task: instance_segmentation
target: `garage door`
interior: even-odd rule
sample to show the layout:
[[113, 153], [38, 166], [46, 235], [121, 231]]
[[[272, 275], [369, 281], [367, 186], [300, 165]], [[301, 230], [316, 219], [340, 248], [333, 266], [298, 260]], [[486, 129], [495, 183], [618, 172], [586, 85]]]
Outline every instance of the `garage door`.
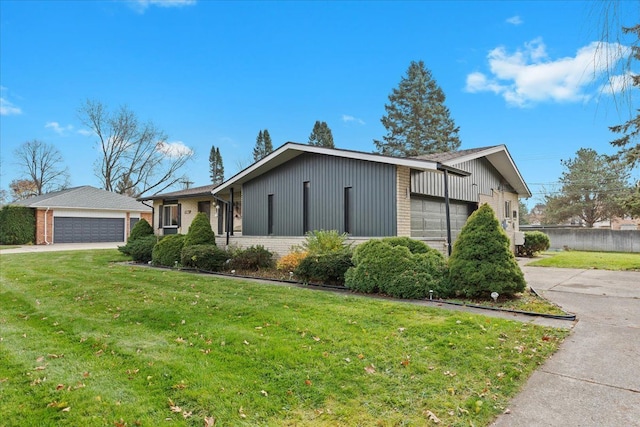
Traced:
[[[446, 213], [446, 207], [444, 201], [438, 199], [422, 198], [412, 198], [411, 203], [411, 237], [434, 237], [447, 238]], [[471, 213], [477, 205], [464, 202], [456, 201], [450, 201], [450, 221], [451, 225], [452, 241], [454, 241]]]
[[122, 218], [98, 218], [76, 217], [54, 217], [54, 243], [81, 243], [104, 242], [120, 242], [124, 241], [124, 232], [125, 220]]

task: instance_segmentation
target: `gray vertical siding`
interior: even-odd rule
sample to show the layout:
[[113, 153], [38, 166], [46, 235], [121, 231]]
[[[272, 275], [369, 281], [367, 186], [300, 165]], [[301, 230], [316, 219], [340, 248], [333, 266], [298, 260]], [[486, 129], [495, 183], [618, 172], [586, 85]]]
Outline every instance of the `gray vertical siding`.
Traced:
[[[505, 185], [499, 173], [486, 158], [481, 158], [453, 165], [457, 168], [464, 170], [472, 174], [467, 177], [449, 176], [449, 195], [451, 199], [474, 202], [478, 202], [478, 194], [483, 194], [492, 195], [492, 189], [497, 190]], [[414, 193], [438, 197], [444, 197], [444, 187], [443, 176], [441, 173], [417, 171], [412, 170], [411, 175], [411, 191]], [[504, 188], [505, 190], [514, 192], [509, 188]]]
[[243, 185], [243, 235], [260, 236], [267, 235], [267, 202], [269, 194], [273, 194], [273, 234], [277, 236], [298, 236], [303, 234], [303, 186], [305, 181], [309, 181], [309, 229], [314, 230], [322, 229], [344, 231], [344, 187], [352, 187], [351, 236], [391, 236], [396, 234], [396, 166], [308, 153], [306, 153]]

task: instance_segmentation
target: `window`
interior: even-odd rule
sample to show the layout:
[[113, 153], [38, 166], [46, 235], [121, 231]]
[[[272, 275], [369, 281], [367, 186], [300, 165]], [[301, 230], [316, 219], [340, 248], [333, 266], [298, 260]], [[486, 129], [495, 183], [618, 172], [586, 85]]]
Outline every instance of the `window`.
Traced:
[[511, 201], [505, 201], [504, 210], [504, 218], [511, 218]]
[[179, 225], [179, 212], [178, 205], [177, 204], [173, 205], [163, 205], [163, 220], [162, 224], [164, 228], [177, 228]]
[[351, 226], [351, 212], [352, 208], [351, 203], [352, 197], [351, 192], [352, 194], [352, 187], [345, 187], [344, 190], [344, 233], [352, 233]]
[[306, 181], [303, 185], [303, 233], [305, 234], [310, 231], [309, 218], [309, 202], [310, 182]]
[[273, 194], [269, 194], [268, 197], [268, 221], [267, 228], [268, 226], [267, 234], [269, 235], [273, 235]]

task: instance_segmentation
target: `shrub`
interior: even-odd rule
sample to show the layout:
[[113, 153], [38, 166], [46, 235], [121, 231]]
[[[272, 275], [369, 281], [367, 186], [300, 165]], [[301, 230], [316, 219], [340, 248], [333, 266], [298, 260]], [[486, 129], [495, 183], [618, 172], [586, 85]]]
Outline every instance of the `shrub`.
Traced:
[[311, 254], [319, 254], [342, 251], [351, 246], [346, 244], [346, 240], [348, 236], [346, 233], [341, 234], [336, 230], [315, 230], [307, 233], [305, 242], [301, 245], [304, 249]]
[[276, 266], [277, 270], [284, 272], [293, 272], [307, 256], [309, 252], [303, 251], [294, 251], [282, 257], [277, 261]]
[[294, 273], [305, 282], [313, 282], [334, 285], [344, 285], [346, 271], [353, 266], [351, 259], [351, 252], [347, 250], [341, 250], [343, 251], [318, 254], [310, 254], [303, 259], [295, 270]]
[[[135, 224], [130, 233], [127, 243], [123, 246], [119, 246], [118, 250], [125, 255], [132, 256], [132, 250], [131, 248], [133, 243], [141, 238], [155, 235], [154, 234], [153, 229], [149, 223], [145, 219], [141, 219]], [[137, 251], [141, 248], [136, 248]], [[134, 259], [135, 262], [139, 260]], [[151, 260], [150, 257], [147, 261]]]
[[215, 245], [209, 244], [203, 244], [201, 245], [183, 246], [181, 254], [181, 264], [187, 267], [191, 267], [213, 272], [222, 270], [225, 263], [229, 258], [229, 254]]
[[450, 285], [455, 293], [466, 297], [473, 297], [488, 298], [493, 291], [497, 292], [502, 295], [512, 295], [525, 289], [525, 283], [524, 276], [516, 261], [514, 254], [510, 251], [510, 240], [500, 225], [491, 207], [485, 204], [471, 215], [462, 229], [454, 245], [449, 262], [449, 270]]
[[529, 231], [525, 233], [525, 240], [524, 245], [518, 247], [518, 254], [522, 256], [533, 257], [536, 253], [544, 251], [549, 249], [550, 245], [550, 240], [548, 236], [544, 233], [539, 231]]
[[34, 210], [30, 208], [22, 206], [14, 206], [4, 205], [0, 211], [0, 244], [9, 245], [18, 245], [32, 243], [35, 238], [35, 219]]
[[[441, 296], [445, 293], [446, 262], [442, 254], [434, 249], [411, 242], [406, 239], [391, 239], [395, 246], [388, 243], [386, 238], [381, 240], [371, 240], [357, 247], [354, 253], [353, 260], [354, 267], [347, 271], [345, 285], [350, 289], [361, 292], [370, 293], [378, 292], [401, 298], [425, 298], [431, 289]], [[409, 249], [409, 245], [419, 251], [426, 249], [425, 253], [412, 253]]]
[[144, 219], [140, 219], [134, 226], [131, 230], [129, 237], [127, 241], [129, 242], [134, 241], [139, 238], [149, 236], [154, 234], [152, 226]]
[[257, 245], [244, 249], [240, 249], [233, 254], [230, 264], [230, 267], [235, 269], [258, 270], [261, 268], [270, 268], [274, 266], [273, 254], [261, 245]]
[[152, 253], [152, 260], [153, 264], [172, 267], [181, 261], [181, 253], [184, 243], [185, 235], [177, 234], [169, 235], [162, 238], [154, 247]]
[[189, 228], [184, 241], [184, 246], [201, 245], [215, 245], [215, 234], [213, 231], [209, 220], [205, 213], [201, 212], [196, 215]]
[[[154, 247], [158, 241], [157, 236], [153, 235], [149, 235], [140, 237], [133, 241], [128, 242], [126, 246], [128, 252], [127, 255], [131, 256], [134, 262], [147, 263], [152, 260], [152, 255]], [[124, 248], [122, 247], [117, 248], [124, 253], [121, 248]]]
[[392, 246], [402, 246], [407, 247], [412, 254], [427, 253], [435, 249], [433, 249], [423, 242], [407, 237], [388, 237], [381, 240], [386, 243]]

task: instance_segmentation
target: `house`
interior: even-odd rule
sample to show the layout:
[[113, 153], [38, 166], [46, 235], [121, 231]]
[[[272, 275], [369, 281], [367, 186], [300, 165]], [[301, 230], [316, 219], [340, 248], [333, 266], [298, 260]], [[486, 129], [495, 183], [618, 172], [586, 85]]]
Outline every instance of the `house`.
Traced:
[[152, 218], [152, 208], [130, 197], [88, 186], [81, 186], [36, 196], [12, 203], [12, 205], [23, 206], [31, 208], [35, 211], [36, 225], [36, 244], [71, 243], [114, 242], [124, 242], [128, 236], [133, 225], [142, 218], [150, 222]]
[[154, 196], [144, 200], [154, 200], [154, 226], [159, 234], [186, 233], [194, 212], [200, 211], [200, 203], [209, 202], [212, 227], [223, 239], [218, 242], [245, 247], [260, 244], [282, 255], [288, 252], [291, 246], [302, 242], [305, 233], [312, 230], [333, 229], [347, 233], [356, 243], [373, 237], [408, 236], [419, 239], [445, 252], [456, 237], [469, 215], [483, 202], [491, 205], [512, 241], [512, 246], [522, 239], [518, 223], [518, 198], [532, 196], [505, 146], [501, 145], [409, 158], [399, 158], [370, 153], [305, 145], [290, 142], [283, 145], [267, 156], [210, 190], [210, 197], [205, 193], [211, 186]]

